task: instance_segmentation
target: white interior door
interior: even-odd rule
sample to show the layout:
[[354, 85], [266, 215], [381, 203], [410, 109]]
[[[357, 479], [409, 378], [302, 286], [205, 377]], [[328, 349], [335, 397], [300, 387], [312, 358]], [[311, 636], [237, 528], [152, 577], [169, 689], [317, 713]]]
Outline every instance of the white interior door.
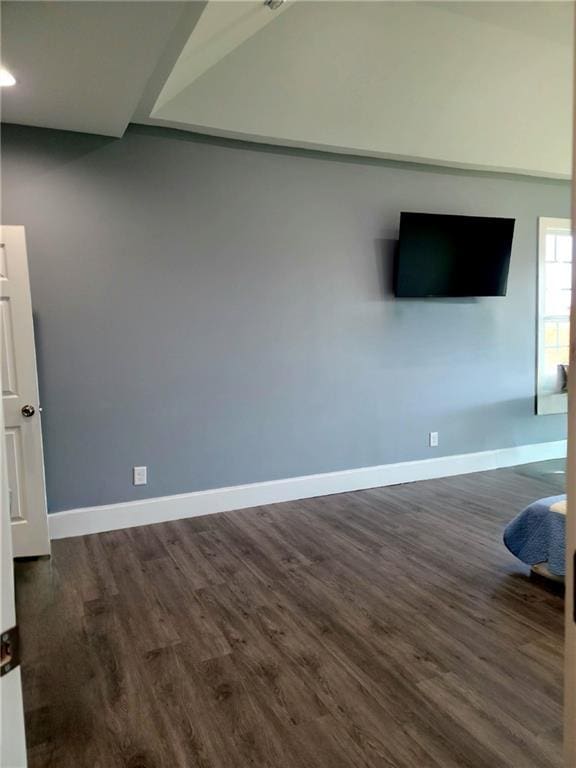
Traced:
[[38, 556], [50, 553], [45, 488], [41, 426], [31, 301], [24, 226], [1, 226], [0, 231], [0, 332], [4, 418], [4, 428], [9, 496], [9, 511], [12, 528], [13, 550], [14, 556]]
[[[20, 667], [14, 665], [13, 648], [6, 643], [7, 633], [16, 626], [14, 589], [12, 543], [11, 537], [9, 513], [6, 453], [4, 441], [0, 440], [0, 613], [0, 631], [3, 646], [2, 655], [2, 673], [0, 677], [0, 767], [5, 768], [27, 768]], [[2, 409], [0, 407], [0, 429], [4, 430]]]

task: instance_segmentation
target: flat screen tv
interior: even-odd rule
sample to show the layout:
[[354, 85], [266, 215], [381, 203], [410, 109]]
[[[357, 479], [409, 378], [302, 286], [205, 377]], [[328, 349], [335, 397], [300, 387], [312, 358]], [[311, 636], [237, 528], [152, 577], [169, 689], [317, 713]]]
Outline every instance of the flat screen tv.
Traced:
[[402, 212], [401, 217], [399, 242], [395, 266], [394, 289], [396, 297], [477, 297], [506, 295], [509, 266], [515, 219]]

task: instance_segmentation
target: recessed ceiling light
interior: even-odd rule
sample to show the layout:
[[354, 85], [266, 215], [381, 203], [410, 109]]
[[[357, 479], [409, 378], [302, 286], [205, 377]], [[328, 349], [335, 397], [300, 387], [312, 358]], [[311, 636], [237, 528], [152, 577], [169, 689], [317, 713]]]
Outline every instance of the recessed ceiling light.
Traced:
[[0, 68], [0, 87], [8, 87], [12, 86], [16, 84], [16, 80], [10, 72], [4, 68]]

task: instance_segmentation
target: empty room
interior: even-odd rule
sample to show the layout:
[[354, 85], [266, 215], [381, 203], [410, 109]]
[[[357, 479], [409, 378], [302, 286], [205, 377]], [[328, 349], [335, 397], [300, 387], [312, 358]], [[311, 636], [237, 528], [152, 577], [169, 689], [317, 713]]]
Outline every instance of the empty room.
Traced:
[[574, 7], [572, 2], [273, 0], [30, 1], [0, 3], [1, 196], [0, 261], [2, 571], [0, 765], [8, 768], [576, 768], [576, 611], [573, 604], [576, 519], [576, 384], [571, 369], [573, 96]]

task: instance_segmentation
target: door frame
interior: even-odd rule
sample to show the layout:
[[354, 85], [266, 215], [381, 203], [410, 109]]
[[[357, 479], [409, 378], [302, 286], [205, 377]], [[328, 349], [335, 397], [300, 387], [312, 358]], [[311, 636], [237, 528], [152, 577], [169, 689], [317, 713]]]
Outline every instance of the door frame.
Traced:
[[[27, 759], [21, 675], [21, 668], [17, 666], [0, 678], [0, 765], [15, 768], [27, 768]], [[5, 442], [2, 436], [0, 443], [0, 564], [1, 570], [0, 587], [1, 595], [0, 630], [3, 632], [16, 626], [13, 556], [9, 513], [7, 471]], [[4, 435], [4, 417], [3, 408], [0, 403], [0, 435]], [[1, 384], [1, 367], [0, 369], [0, 386]]]
[[[572, 298], [570, 324], [570, 363], [568, 381], [568, 447], [567, 470], [566, 559], [565, 624], [564, 666], [564, 758], [565, 768], [576, 768], [576, 596], [575, 592], [576, 566], [576, 300], [576, 270], [573, 266], [572, 275]], [[573, 162], [572, 185], [572, 209], [573, 265], [576, 263], [576, 120], [573, 116]], [[576, 96], [576, 57], [575, 55], [573, 89]]]

